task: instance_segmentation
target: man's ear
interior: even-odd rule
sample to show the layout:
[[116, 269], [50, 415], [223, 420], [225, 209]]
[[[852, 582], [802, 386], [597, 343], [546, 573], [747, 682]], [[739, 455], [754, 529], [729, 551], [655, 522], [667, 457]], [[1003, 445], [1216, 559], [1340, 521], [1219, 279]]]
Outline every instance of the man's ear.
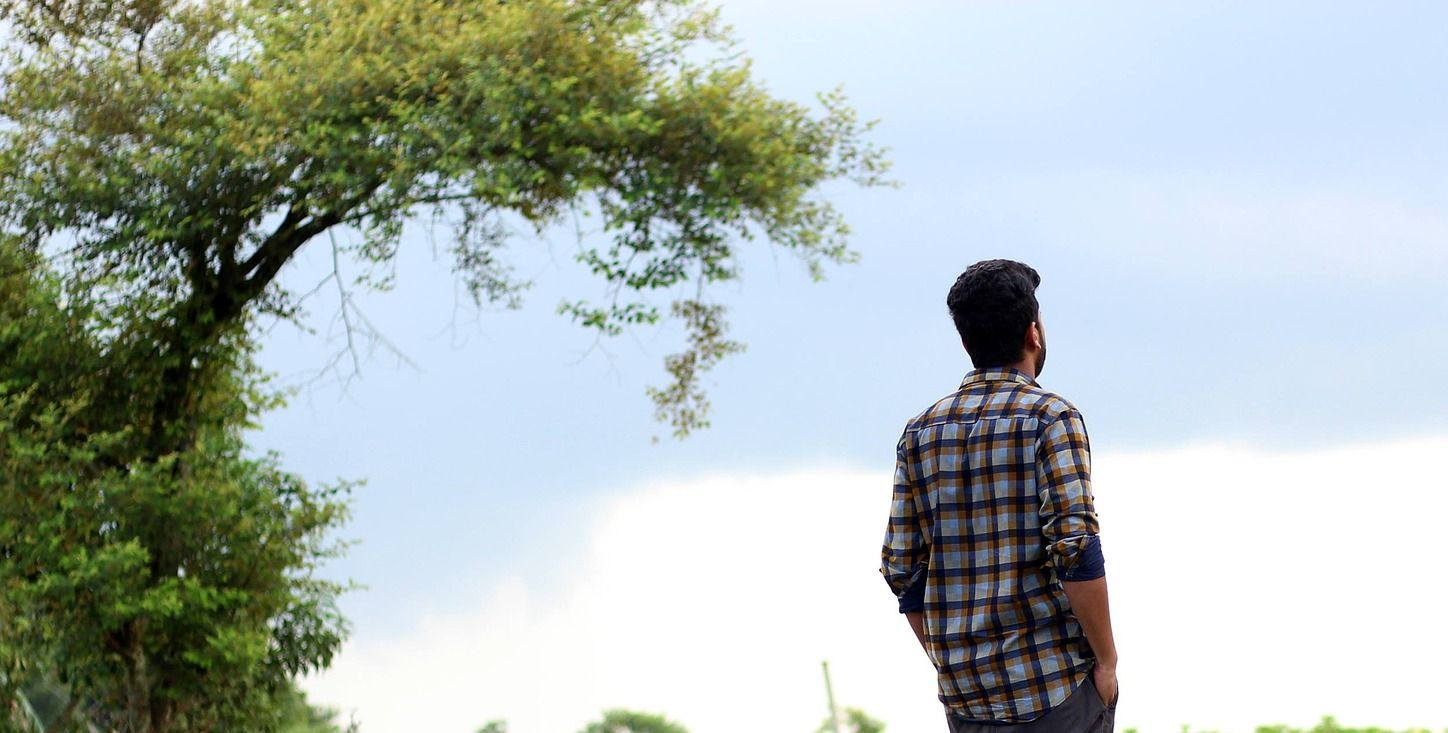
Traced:
[[1042, 336], [1037, 322], [1032, 322], [1028, 328], [1026, 335], [1026, 346], [1031, 349], [1036, 350], [1040, 350], [1043, 346]]

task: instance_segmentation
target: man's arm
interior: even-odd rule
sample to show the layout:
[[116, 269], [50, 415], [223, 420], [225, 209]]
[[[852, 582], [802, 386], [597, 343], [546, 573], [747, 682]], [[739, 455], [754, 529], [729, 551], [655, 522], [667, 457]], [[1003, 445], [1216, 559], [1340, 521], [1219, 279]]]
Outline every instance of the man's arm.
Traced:
[[1108, 704], [1117, 696], [1116, 668], [1117, 656], [1110, 617], [1107, 582], [1103, 575], [1094, 579], [1077, 581], [1063, 581], [1062, 586], [1070, 603], [1073, 613], [1079, 622], [1096, 658], [1096, 667], [1093, 671], [1093, 680], [1103, 701]]
[[922, 647], [926, 646], [923, 616], [924, 595], [929, 549], [929, 533], [926, 528], [930, 519], [928, 508], [920, 504], [917, 484], [913, 479], [908, 453], [907, 435], [903, 435], [897, 447], [897, 458], [890, 514], [882, 550], [881, 572], [899, 601], [899, 610], [905, 616]]
[[917, 611], [907, 611], [905, 615], [911, 628], [922, 647], [928, 654], [929, 652], [925, 634], [923, 612]]
[[1090, 480], [1090, 458], [1088, 438], [1079, 414], [1073, 410], [1063, 414], [1043, 431], [1037, 450], [1042, 529], [1049, 558], [1055, 568], [1069, 602], [1097, 661], [1093, 676], [1098, 692], [1107, 703], [1114, 699], [1117, 689], [1115, 673], [1117, 656], [1110, 618], [1106, 579]]

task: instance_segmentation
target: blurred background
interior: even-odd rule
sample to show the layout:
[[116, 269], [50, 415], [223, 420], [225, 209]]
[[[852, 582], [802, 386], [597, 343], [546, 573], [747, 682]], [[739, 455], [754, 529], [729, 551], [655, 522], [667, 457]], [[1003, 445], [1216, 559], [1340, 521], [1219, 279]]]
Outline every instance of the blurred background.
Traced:
[[[558, 302], [603, 292], [580, 264], [572, 225], [519, 241], [511, 254], [534, 284], [521, 311], [476, 310], [424, 232], [407, 235], [393, 293], [356, 295], [356, 305], [392, 348], [376, 347], [354, 380], [324, 369], [343, 334], [325, 290], [310, 303], [312, 334], [281, 324], [267, 335], [261, 361], [299, 391], [252, 438], [309, 479], [363, 478], [345, 535], [360, 542], [326, 572], [367, 586], [342, 600], [354, 631], [330, 671], [304, 682], [312, 699], [356, 716], [366, 731], [470, 731], [499, 718], [515, 733], [574, 731], [611, 706], [664, 713], [694, 732], [814, 730], [828, 710], [819, 662], [829, 660], [839, 705], [860, 708], [899, 733], [943, 729], [932, 673], [877, 572], [896, 439], [906, 420], [956, 386], [969, 368], [944, 307], [956, 274], [980, 258], [1017, 258], [1037, 268], [1050, 357], [1040, 383], [1077, 403], [1088, 422], [1121, 660], [1118, 728], [1248, 730], [1269, 722], [1308, 726], [1327, 713], [1350, 725], [1444, 727], [1443, 520], [1448, 513], [1448, 136], [1448, 48], [1442, 41], [1448, 8], [1440, 3], [999, 3], [728, 0], [721, 10], [772, 93], [804, 103], [839, 84], [890, 152], [899, 189], [827, 188], [852, 225], [859, 263], [830, 268], [819, 284], [789, 251], [747, 247], [741, 280], [717, 292], [746, 351], [709, 374], [714, 426], [681, 442], [668, 438], [643, 390], [664, 381], [660, 363], [684, 338], [671, 326], [601, 340], [554, 313]], [[284, 284], [305, 291], [332, 270], [329, 253], [312, 247], [282, 274]]]

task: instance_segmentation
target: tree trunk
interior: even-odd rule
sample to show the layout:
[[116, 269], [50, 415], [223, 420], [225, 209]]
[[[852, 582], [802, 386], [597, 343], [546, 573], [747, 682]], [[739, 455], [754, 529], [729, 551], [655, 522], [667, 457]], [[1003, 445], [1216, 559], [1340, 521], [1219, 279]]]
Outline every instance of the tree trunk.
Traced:
[[126, 637], [125, 648], [123, 657], [126, 671], [126, 723], [130, 729], [130, 733], [154, 733], [151, 725], [153, 701], [149, 668], [143, 643], [146, 624], [145, 619], [138, 619], [127, 623], [125, 633]]

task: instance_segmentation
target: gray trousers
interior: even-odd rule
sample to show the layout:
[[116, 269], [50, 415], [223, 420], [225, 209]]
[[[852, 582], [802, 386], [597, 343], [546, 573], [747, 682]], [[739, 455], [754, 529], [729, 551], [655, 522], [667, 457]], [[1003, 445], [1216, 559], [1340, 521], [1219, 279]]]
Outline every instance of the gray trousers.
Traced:
[[1117, 700], [1113, 700], [1110, 705], [1103, 704], [1094, 684], [1092, 676], [1088, 674], [1084, 682], [1061, 704], [1049, 710], [1042, 717], [1024, 723], [1010, 724], [995, 724], [972, 721], [957, 713], [947, 711], [947, 719], [950, 733], [1112, 733], [1114, 726], [1114, 717]]

